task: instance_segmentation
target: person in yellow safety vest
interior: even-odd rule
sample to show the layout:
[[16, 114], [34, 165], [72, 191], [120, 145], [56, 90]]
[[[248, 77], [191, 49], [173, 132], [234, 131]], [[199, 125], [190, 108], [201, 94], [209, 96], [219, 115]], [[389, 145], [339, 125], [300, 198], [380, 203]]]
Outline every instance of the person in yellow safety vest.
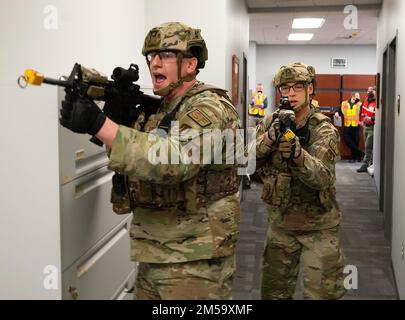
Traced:
[[259, 83], [256, 87], [256, 91], [252, 93], [252, 97], [251, 102], [249, 108], [249, 115], [253, 117], [262, 118], [266, 117], [265, 116], [265, 110], [267, 107], [268, 103], [267, 98], [263, 93], [263, 84]]
[[360, 94], [357, 92], [352, 92], [350, 99], [342, 102], [340, 112], [344, 119], [344, 139], [346, 144], [351, 151], [351, 158], [348, 162], [354, 162], [358, 161], [361, 162], [364, 156], [364, 152], [359, 149], [360, 135], [360, 115], [361, 111], [362, 103], [360, 99]]

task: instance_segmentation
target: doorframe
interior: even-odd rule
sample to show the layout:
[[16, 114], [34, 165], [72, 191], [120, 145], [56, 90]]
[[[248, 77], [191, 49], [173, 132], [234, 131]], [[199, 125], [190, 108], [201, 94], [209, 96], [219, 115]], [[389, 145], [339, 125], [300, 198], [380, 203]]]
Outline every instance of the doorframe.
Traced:
[[[247, 114], [248, 88], [248, 58], [244, 51], [243, 53], [243, 65], [242, 86], [242, 118], [244, 137], [244, 141], [245, 147], [247, 144], [247, 137], [248, 137], [247, 133], [248, 123], [247, 124], [248, 118]], [[242, 178], [242, 190], [244, 190], [247, 188], [247, 177], [244, 175]], [[242, 202], [244, 196], [242, 191]]]
[[393, 197], [394, 177], [393, 172], [395, 152], [395, 131], [396, 109], [396, 91], [397, 69], [397, 50], [398, 32], [397, 30], [395, 37], [389, 42], [383, 54], [387, 54], [386, 59], [386, 66], [383, 65], [383, 78], [385, 77], [385, 89], [382, 110], [381, 137], [385, 139], [381, 139], [382, 150], [381, 155], [382, 160], [380, 170], [380, 193], [382, 194], [380, 206], [382, 209], [384, 221], [384, 230], [385, 238], [392, 244], [393, 204]]
[[242, 105], [243, 111], [242, 118], [244, 130], [245, 143], [246, 143], [248, 122], [247, 124], [248, 119], [247, 112], [247, 104], [248, 98], [247, 100], [248, 94], [248, 59], [245, 53], [243, 52], [243, 80], [242, 86], [243, 98]]
[[386, 119], [387, 97], [387, 84], [388, 62], [388, 53], [389, 50], [388, 45], [384, 48], [383, 55], [383, 59], [382, 66], [380, 90], [381, 94], [381, 105], [379, 106], [381, 111], [380, 132], [380, 175], [379, 210], [384, 213], [385, 185], [385, 171], [386, 143]]

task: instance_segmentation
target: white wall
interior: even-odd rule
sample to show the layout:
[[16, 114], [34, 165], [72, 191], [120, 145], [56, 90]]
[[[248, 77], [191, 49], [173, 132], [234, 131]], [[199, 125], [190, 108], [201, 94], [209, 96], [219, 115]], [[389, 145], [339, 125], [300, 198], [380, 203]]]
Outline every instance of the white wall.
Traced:
[[[376, 46], [368, 46], [322, 45], [293, 45], [289, 46], [285, 45], [257, 45], [256, 82], [260, 82], [264, 84], [265, 93], [269, 96], [269, 108], [274, 102], [274, 90], [272, 86], [272, 79], [279, 68], [286, 63], [300, 61], [314, 66], [317, 73], [322, 74], [376, 74]], [[343, 57], [348, 59], [348, 68], [340, 69], [331, 68], [331, 57]]]
[[58, 112], [56, 88], [48, 86], [37, 88], [32, 87], [22, 90], [17, 87], [16, 79], [28, 67], [38, 70], [50, 77], [57, 77], [63, 74], [69, 74], [75, 61], [94, 68], [110, 75], [115, 65], [126, 67], [132, 62], [144, 63], [141, 50], [145, 33], [144, 26], [144, 0], [103, 0], [69, 1], [55, 0], [51, 3], [57, 11], [58, 27], [55, 31], [44, 29], [44, 21], [50, 13], [44, 13], [44, 9], [50, 2], [46, 0], [27, 1], [23, 0], [2, 0], [0, 4], [0, 42], [2, 46], [0, 53], [0, 118], [2, 122], [2, 134], [0, 140], [2, 155], [0, 167], [1, 186], [0, 199], [0, 298], [37, 299], [56, 299], [61, 298], [59, 291], [45, 290], [43, 285], [45, 265], [54, 265], [60, 270], [59, 187], [58, 131]]
[[250, 42], [249, 45], [249, 63], [248, 67], [249, 83], [249, 90], [254, 91], [256, 87], [257, 82], [256, 81], [256, 65], [257, 57], [256, 59], [257, 46], [256, 42]]
[[[396, 113], [395, 120], [395, 130], [394, 163], [393, 202], [392, 259], [399, 293], [401, 299], [405, 299], [405, 264], [401, 256], [402, 244], [405, 244], [405, 216], [404, 214], [405, 202], [404, 192], [405, 188], [405, 169], [404, 165], [405, 161], [405, 139], [403, 139], [405, 132], [405, 119], [403, 110], [400, 115]], [[404, 17], [405, 11], [405, 1], [393, 0], [383, 1], [383, 7], [380, 16], [378, 27], [377, 56], [378, 62], [378, 72], [382, 73], [382, 61], [383, 53], [386, 47], [394, 38], [398, 29], [397, 48], [397, 64], [396, 95], [405, 96], [405, 76], [403, 72], [405, 65], [405, 41], [404, 43], [405, 23]], [[374, 162], [376, 183], [378, 188], [380, 183], [380, 170], [381, 118], [380, 108], [377, 112], [374, 140]]]

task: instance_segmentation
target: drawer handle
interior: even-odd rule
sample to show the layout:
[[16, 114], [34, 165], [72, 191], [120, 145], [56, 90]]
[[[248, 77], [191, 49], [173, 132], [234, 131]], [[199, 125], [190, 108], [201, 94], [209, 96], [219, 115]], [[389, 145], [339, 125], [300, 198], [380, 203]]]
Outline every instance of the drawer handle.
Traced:
[[107, 172], [107, 173], [94, 179], [92, 179], [76, 186], [75, 191], [75, 198], [77, 199], [97, 188], [111, 181], [112, 178], [114, 174], [113, 172]]
[[78, 175], [97, 169], [106, 165], [109, 161], [107, 156], [105, 152], [103, 152], [87, 157], [86, 156], [85, 151], [86, 150], [82, 149], [81, 150], [77, 150], [75, 153], [75, 166], [76, 172], [74, 172]]

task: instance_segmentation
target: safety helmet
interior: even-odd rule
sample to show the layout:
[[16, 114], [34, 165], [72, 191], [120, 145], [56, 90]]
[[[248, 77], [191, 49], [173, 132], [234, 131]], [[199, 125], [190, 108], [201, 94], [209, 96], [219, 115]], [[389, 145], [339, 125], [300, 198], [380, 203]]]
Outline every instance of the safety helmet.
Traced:
[[315, 85], [315, 71], [314, 67], [304, 64], [300, 62], [295, 62], [282, 66], [277, 73], [273, 79], [273, 83], [275, 87], [279, 87], [285, 83], [294, 82], [302, 82], [311, 83]]
[[156, 51], [171, 50], [184, 53], [190, 53], [198, 59], [198, 63], [197, 68], [204, 68], [205, 63], [208, 59], [208, 51], [204, 39], [202, 38], [200, 29], [193, 28], [183, 23], [177, 22], [168, 22], [170, 23], [165, 23], [150, 30], [145, 39], [142, 53], [145, 57], [149, 52]]

